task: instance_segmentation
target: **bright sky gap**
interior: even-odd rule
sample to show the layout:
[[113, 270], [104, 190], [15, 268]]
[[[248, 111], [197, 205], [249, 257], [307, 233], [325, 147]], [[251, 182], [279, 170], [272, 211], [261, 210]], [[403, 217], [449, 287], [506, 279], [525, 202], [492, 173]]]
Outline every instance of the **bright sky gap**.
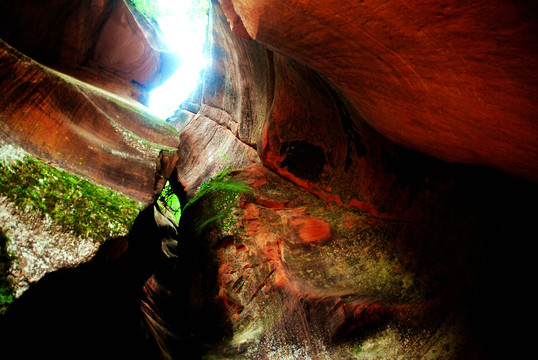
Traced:
[[168, 118], [178, 109], [180, 105], [195, 88], [200, 75], [201, 70], [205, 67], [207, 62], [203, 55], [203, 48], [207, 23], [207, 16], [194, 16], [189, 11], [197, 0], [159, 0], [159, 7], [161, 15], [156, 19], [163, 33], [170, 50], [178, 54], [181, 62], [177, 71], [164, 83], [150, 93], [149, 109], [154, 114], [164, 119]]

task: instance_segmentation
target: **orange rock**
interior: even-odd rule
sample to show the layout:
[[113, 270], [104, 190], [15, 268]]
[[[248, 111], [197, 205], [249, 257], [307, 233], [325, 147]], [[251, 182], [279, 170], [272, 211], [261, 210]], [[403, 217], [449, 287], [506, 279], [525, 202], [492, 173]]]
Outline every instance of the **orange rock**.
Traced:
[[235, 11], [252, 38], [313, 68], [344, 93], [363, 119], [383, 135], [399, 145], [452, 162], [481, 164], [538, 182], [538, 127], [535, 119], [538, 113], [538, 25], [535, 2], [531, 0], [512, 2], [500, 0], [484, 0], [455, 4], [421, 0], [412, 4], [399, 0], [387, 1], [323, 0], [299, 1], [230, 0]]
[[164, 185], [164, 179], [169, 177], [178, 158], [176, 153], [179, 140], [175, 129], [149, 113], [137, 102], [124, 100], [70, 77], [47, 68], [25, 56], [0, 40], [0, 78], [4, 79], [0, 91], [0, 136], [5, 136], [16, 142], [27, 151], [66, 170], [74, 172], [145, 203], [151, 203]]
[[179, 60], [176, 55], [168, 51], [161, 38], [160, 30], [132, 10], [132, 6], [123, 1], [107, 0], [82, 0], [75, 3], [61, 0], [53, 0], [46, 3], [38, 3], [26, 0], [18, 0], [0, 4], [0, 38], [23, 53], [48, 66], [60, 67], [75, 77], [120, 94], [145, 102], [148, 90], [162, 84], [178, 68]]
[[355, 198], [354, 198], [349, 202], [348, 207], [358, 209], [358, 210], [367, 212], [372, 210], [372, 205], [367, 201], [360, 201]]
[[329, 224], [323, 220], [310, 216], [304, 216], [306, 217], [293, 218], [288, 220], [291, 226], [295, 228], [298, 234], [302, 241], [306, 243], [319, 242], [324, 241], [330, 239], [331, 235], [331, 230]]

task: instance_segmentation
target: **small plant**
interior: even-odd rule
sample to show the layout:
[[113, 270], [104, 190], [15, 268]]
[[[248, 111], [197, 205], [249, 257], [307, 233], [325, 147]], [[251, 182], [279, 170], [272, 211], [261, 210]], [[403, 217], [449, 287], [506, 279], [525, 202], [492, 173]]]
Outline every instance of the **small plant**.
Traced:
[[201, 198], [213, 193], [216, 195], [212, 200], [211, 207], [204, 215], [195, 226], [195, 230], [199, 233], [209, 224], [215, 221], [224, 219], [233, 209], [237, 202], [238, 195], [242, 193], [252, 193], [252, 189], [248, 185], [233, 179], [230, 175], [231, 168], [229, 167], [219, 173], [206, 182], [202, 184], [194, 197], [183, 207], [183, 211]]
[[7, 236], [0, 230], [0, 315], [5, 313], [9, 305], [13, 302], [14, 298], [13, 289], [11, 282], [8, 277], [11, 263], [13, 259], [13, 257], [7, 249], [7, 244], [9, 240]]
[[173, 191], [171, 187], [169, 182], [167, 182], [160, 195], [158, 199], [158, 204], [164, 212], [168, 213], [174, 222], [178, 225], [181, 215], [181, 204], [177, 195]]
[[147, 18], [155, 20], [161, 15], [162, 15], [159, 7], [158, 0], [128, 0], [133, 4], [137, 10]]
[[251, 192], [251, 188], [249, 186], [237, 181], [232, 180], [229, 175], [231, 168], [229, 167], [224, 170], [216, 175], [212, 177], [206, 182], [202, 183], [200, 187], [194, 197], [184, 206], [184, 210], [199, 199], [204, 196], [211, 192], [216, 190], [229, 191], [233, 193], [239, 194], [240, 193]]

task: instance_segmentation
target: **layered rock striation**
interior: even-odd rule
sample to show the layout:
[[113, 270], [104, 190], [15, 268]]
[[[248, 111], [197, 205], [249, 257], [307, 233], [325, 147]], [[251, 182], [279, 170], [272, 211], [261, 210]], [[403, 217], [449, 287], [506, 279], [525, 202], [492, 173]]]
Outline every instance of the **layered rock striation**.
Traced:
[[128, 101], [111, 93], [45, 67], [2, 42], [1, 57], [3, 65], [0, 76], [3, 85], [1, 98], [0, 129], [3, 138], [7, 138], [17, 143], [29, 152], [60, 167], [83, 175], [99, 183], [115, 189], [145, 203], [150, 203], [161, 190], [155, 188], [156, 180], [170, 176], [177, 153], [178, 139], [175, 129], [149, 113], [142, 105], [133, 101]]
[[[147, 20], [131, 11], [123, 1], [97, 2], [89, 1], [41, 3], [29, 1], [0, 3], [3, 22], [0, 42], [1, 80], [0, 101], [0, 227], [7, 240], [6, 249], [11, 256], [5, 265], [11, 286], [8, 290], [18, 297], [47, 273], [80, 265], [89, 261], [103, 244], [112, 238], [124, 240], [138, 212], [156, 200], [173, 170], [178, 157], [178, 135], [175, 129], [150, 113], [140, 102], [148, 89], [164, 81], [175, 65]], [[2, 312], [4, 307], [4, 288], [2, 284]], [[32, 54], [34, 60], [18, 50]], [[17, 50], [4, 40], [17, 45]], [[34, 59], [46, 62], [47, 67]]]
[[483, 165], [536, 181], [537, 148], [536, 103], [537, 10], [534, 1], [481, 1], [457, 5], [426, 1], [408, 3], [404, 1], [272, 1], [221, 0], [237, 36], [244, 37], [246, 32], [253, 39], [314, 69], [330, 83], [340, 90], [364, 120], [384, 136], [397, 144], [447, 161]]

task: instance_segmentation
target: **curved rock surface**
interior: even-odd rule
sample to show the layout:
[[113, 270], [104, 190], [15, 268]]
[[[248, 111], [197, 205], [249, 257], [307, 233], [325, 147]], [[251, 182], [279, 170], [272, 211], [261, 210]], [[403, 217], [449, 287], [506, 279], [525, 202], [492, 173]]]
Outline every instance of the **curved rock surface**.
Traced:
[[[180, 144], [169, 126], [156, 127], [119, 98], [38, 65], [4, 44], [1, 61], [7, 65], [0, 75], [5, 91], [1, 130], [45, 158], [73, 165], [73, 169], [117, 185], [150, 201], [172, 170], [171, 185], [182, 201], [196, 199], [184, 209], [178, 228], [152, 205], [141, 214], [147, 220], [132, 229], [128, 248], [117, 260], [97, 269], [98, 284], [113, 295], [110, 309], [131, 307], [116, 320], [104, 301], [82, 320], [91, 324], [110, 317], [107, 335], [128, 326], [133, 331], [112, 348], [118, 358], [124, 343], [137, 339], [136, 346], [162, 358], [263, 359], [485, 359], [498, 358], [527, 358], [534, 350], [526, 328], [535, 308], [526, 292], [534, 283], [531, 243], [538, 236], [534, 224], [538, 194], [536, 106], [536, 21], [531, 2], [479, 1], [456, 6], [427, 1], [272, 1], [223, 0], [212, 4], [207, 50], [212, 62], [192, 100], [200, 102], [177, 116]], [[95, 352], [105, 351], [113, 336], [102, 339], [89, 332], [88, 339], [100, 343]], [[154, 345], [147, 348], [138, 324], [141, 306], [147, 336]], [[91, 288], [79, 276], [83, 298]], [[75, 338], [72, 345], [85, 344], [84, 339]], [[60, 324], [61, 334], [73, 335]], [[179, 161], [174, 150], [179, 145]]]
[[[392, 358], [429, 359], [487, 359], [498, 356], [523, 355], [531, 352], [532, 344], [517, 341], [526, 321], [510, 312], [521, 303], [511, 294], [532, 279], [528, 275], [532, 261], [511, 244], [514, 238], [523, 240], [536, 233], [524, 208], [536, 200], [536, 188], [507, 178], [463, 171], [447, 176], [444, 188], [420, 206], [432, 212], [422, 219], [381, 218], [371, 212], [332, 206], [258, 163], [230, 174], [231, 179], [249, 185], [253, 192], [237, 197], [217, 188], [182, 214], [177, 265], [162, 264], [145, 286], [148, 299], [144, 305], [164, 358], [201, 358], [205, 355], [219, 359]], [[505, 189], [502, 200], [494, 197], [500, 187]], [[498, 206], [511, 209], [510, 214], [498, 211]], [[196, 225], [201, 223], [208, 225], [201, 233]], [[518, 344], [500, 349], [499, 343]], [[519, 329], [515, 334], [498, 329]], [[226, 211], [226, 216], [218, 217], [219, 211]]]
[[177, 160], [177, 148], [179, 141], [175, 129], [150, 114], [139, 104], [133, 101], [129, 102], [117, 96], [45, 67], [28, 58], [1, 41], [0, 56], [1, 60], [0, 79], [2, 86], [0, 100], [0, 135], [17, 143], [25, 150], [62, 168], [82, 175], [100, 184], [110, 187], [144, 203], [151, 203], [164, 185], [162, 179], [169, 177]]
[[399, 1], [331, 1], [319, 0], [305, 1], [221, 0], [237, 33], [244, 38], [246, 29], [251, 38], [314, 69], [338, 89], [365, 121], [387, 138], [404, 147], [437, 157], [446, 161], [485, 165], [534, 181], [538, 181], [538, 126], [536, 119], [538, 112], [538, 72], [536, 59], [538, 55], [537, 7], [535, 1], [476, 1], [463, 4], [451, 4], [427, 0], [415, 2]]
[[[159, 29], [134, 11], [122, 0], [81, 0], [73, 1], [57, 0], [46, 2], [23, 0], [0, 2], [0, 37], [9, 44], [33, 59], [49, 66], [55, 66], [85, 81], [99, 85], [111, 91], [134, 98], [142, 102], [147, 101], [147, 91], [161, 84], [176, 70], [179, 63], [178, 57], [168, 51], [160, 38]], [[95, 77], [94, 72], [100, 73], [100, 78]]]

